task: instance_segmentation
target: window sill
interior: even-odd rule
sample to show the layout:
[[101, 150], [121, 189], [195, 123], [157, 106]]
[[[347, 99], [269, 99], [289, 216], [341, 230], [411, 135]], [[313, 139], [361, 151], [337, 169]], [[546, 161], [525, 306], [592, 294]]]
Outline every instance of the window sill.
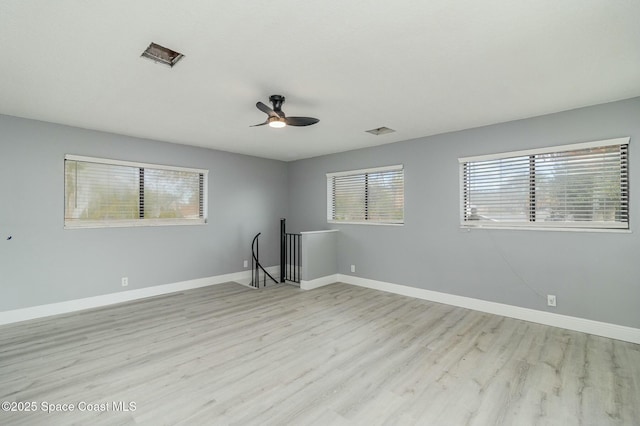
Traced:
[[468, 231], [475, 230], [507, 230], [530, 231], [541, 231], [564, 232], [576, 232], [599, 233], [610, 233], [629, 234], [633, 232], [629, 229], [625, 229], [621, 228], [617, 229], [613, 228], [588, 228], [566, 227], [528, 227], [506, 226], [492, 226], [460, 226], [460, 229]]
[[393, 226], [400, 227], [404, 226], [404, 223], [394, 223], [372, 222], [362, 222], [342, 221], [327, 221], [327, 223], [335, 225], [362, 225], [385, 226]]
[[144, 220], [137, 220], [107, 221], [84, 221], [80, 223], [64, 223], [64, 229], [84, 229], [107, 228], [138, 227], [176, 226], [206, 225], [207, 221], [203, 219], [197, 220], [157, 220], [148, 219]]

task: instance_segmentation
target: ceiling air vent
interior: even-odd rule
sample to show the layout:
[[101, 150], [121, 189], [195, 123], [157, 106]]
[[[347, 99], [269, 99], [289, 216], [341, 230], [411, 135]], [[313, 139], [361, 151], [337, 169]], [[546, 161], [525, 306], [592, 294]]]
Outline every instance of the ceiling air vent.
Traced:
[[141, 56], [152, 60], [158, 63], [164, 64], [170, 66], [168, 67], [173, 67], [178, 61], [184, 57], [184, 55], [180, 53], [167, 48], [162, 46], [155, 43], [151, 43]]
[[392, 133], [396, 131], [387, 127], [380, 127], [373, 129], [365, 131], [374, 135], [382, 135]]

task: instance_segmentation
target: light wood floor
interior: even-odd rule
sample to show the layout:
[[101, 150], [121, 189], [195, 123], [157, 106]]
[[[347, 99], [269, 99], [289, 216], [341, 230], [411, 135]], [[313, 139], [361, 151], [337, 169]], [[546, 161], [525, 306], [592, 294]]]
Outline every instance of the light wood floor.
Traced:
[[[253, 290], [232, 282], [220, 285], [83, 312], [0, 327], [0, 401], [37, 402], [38, 412], [0, 412], [1, 425], [131, 424], [338, 425], [640, 425], [640, 346], [608, 339], [338, 283], [307, 292], [286, 285], [264, 290]], [[75, 412], [43, 414], [42, 403], [75, 404]], [[109, 412], [78, 411], [80, 402], [109, 405]], [[135, 411], [114, 411], [112, 402], [135, 403]]]

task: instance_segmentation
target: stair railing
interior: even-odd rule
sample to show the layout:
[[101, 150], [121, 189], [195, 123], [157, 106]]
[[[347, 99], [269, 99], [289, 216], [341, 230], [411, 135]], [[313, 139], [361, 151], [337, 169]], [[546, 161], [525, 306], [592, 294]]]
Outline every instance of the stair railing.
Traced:
[[302, 235], [300, 234], [286, 233], [286, 219], [282, 218], [281, 221], [281, 265], [280, 282], [291, 281], [291, 282], [300, 283], [301, 279], [301, 268], [302, 262], [301, 249]]
[[[267, 282], [267, 277], [269, 277], [273, 282], [277, 284], [278, 282], [273, 276], [266, 271], [264, 267], [260, 264], [259, 259], [259, 237], [262, 233], [258, 233], [254, 238], [252, 244], [252, 273], [251, 286], [257, 288], [261, 288], [261, 277], [262, 279], [262, 287], [265, 287]], [[260, 273], [262, 270], [262, 274]]]

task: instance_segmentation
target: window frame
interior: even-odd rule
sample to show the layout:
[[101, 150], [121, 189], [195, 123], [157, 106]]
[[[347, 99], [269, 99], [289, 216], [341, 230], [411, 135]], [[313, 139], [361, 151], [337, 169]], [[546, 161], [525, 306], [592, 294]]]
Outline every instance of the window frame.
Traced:
[[[623, 137], [610, 139], [540, 148], [458, 158], [459, 166], [459, 194], [460, 198], [459, 211], [459, 222], [462, 229], [501, 229], [524, 230], [561, 231], [586, 232], [610, 232], [627, 233], [631, 232], [629, 213], [627, 215], [627, 222], [593, 222], [589, 221], [561, 222], [517, 222], [513, 221], [503, 222], [465, 221], [465, 210], [467, 206], [465, 200], [465, 163], [496, 160], [545, 154], [567, 152], [595, 148], [627, 145], [626, 172], [627, 181], [626, 194], [627, 213], [630, 209], [629, 163], [628, 154], [630, 146], [630, 137]], [[533, 174], [535, 183], [535, 169], [530, 169]], [[533, 195], [535, 200], [535, 191]]]
[[[140, 169], [151, 169], [165, 171], [173, 171], [195, 173], [200, 174], [200, 202], [202, 205], [201, 212], [202, 216], [197, 218], [147, 218], [125, 219], [95, 220], [67, 219], [67, 214], [66, 209], [67, 199], [66, 189], [64, 196], [63, 215], [64, 229], [110, 228], [129, 227], [162, 226], [183, 226], [206, 225], [208, 222], [208, 176], [209, 170], [205, 169], [194, 168], [138, 162], [120, 160], [85, 156], [69, 154], [65, 154], [64, 158], [63, 167], [64, 183], [63, 187], [66, 188], [66, 161], [74, 161], [136, 168]], [[138, 191], [138, 200], [144, 204], [144, 201]]]
[[[385, 166], [361, 169], [326, 173], [327, 197], [327, 223], [334, 224], [369, 225], [386, 226], [404, 226], [405, 220], [405, 202], [404, 198], [405, 194], [405, 176], [403, 163], [396, 165]], [[402, 212], [402, 221], [383, 221], [367, 219], [361, 221], [355, 220], [339, 220], [333, 219], [334, 198], [333, 197], [333, 177], [339, 177], [364, 175], [376, 173], [391, 172], [402, 171], [402, 193], [403, 197]], [[365, 185], [369, 184], [365, 180]], [[368, 209], [364, 206], [365, 210]]]

